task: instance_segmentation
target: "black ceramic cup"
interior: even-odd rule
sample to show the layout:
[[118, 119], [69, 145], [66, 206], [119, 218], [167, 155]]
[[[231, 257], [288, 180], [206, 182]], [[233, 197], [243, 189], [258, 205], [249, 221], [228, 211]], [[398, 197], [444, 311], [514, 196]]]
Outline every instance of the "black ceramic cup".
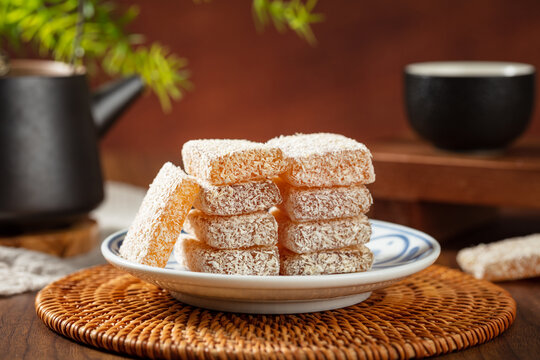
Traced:
[[426, 62], [407, 65], [404, 70], [405, 102], [409, 122], [416, 132], [439, 148], [457, 151], [472, 151], [503, 149], [525, 131], [530, 121], [534, 103], [535, 83], [535, 68], [529, 64], [505, 62], [456, 61], [454, 62]]

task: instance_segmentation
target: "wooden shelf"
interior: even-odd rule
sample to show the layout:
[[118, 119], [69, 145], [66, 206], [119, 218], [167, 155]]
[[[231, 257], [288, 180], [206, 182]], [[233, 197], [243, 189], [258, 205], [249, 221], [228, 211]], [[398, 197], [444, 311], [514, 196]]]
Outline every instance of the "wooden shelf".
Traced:
[[374, 197], [387, 200], [418, 201], [484, 206], [540, 208], [540, 139], [531, 139], [520, 141], [505, 152], [464, 154], [445, 152], [419, 140], [411, 139], [392, 139], [368, 144], [373, 154], [376, 177], [376, 182], [369, 187]]

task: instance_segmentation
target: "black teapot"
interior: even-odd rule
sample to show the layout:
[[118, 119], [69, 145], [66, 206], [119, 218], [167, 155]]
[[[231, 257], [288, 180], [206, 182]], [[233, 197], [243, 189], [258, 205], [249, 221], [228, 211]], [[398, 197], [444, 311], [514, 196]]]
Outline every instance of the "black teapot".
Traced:
[[97, 206], [104, 198], [102, 175], [98, 150], [98, 139], [103, 136], [117, 118], [144, 89], [143, 81], [136, 75], [107, 85], [90, 94], [84, 69], [59, 62], [36, 60], [12, 60], [9, 73], [0, 77], [0, 232], [21, 229], [59, 226], [69, 223], [86, 214]]

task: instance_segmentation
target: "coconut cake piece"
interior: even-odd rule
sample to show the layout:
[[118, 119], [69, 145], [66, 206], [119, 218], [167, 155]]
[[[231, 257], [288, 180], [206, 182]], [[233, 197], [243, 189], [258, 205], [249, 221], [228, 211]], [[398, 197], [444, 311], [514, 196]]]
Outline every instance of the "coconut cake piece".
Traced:
[[279, 275], [279, 252], [277, 246], [259, 246], [241, 249], [216, 249], [211, 247], [192, 236], [183, 234], [175, 246], [174, 254], [177, 261], [191, 271], [220, 274], [237, 275], [257, 275], [262, 276], [275, 275]]
[[375, 175], [372, 163], [372, 155], [365, 145], [342, 135], [327, 133], [316, 133], [312, 134], [299, 134], [287, 136], [282, 136], [269, 140], [267, 144], [281, 149], [289, 167], [281, 176], [285, 181], [294, 186], [319, 187], [344, 186], [355, 184], [368, 184], [375, 181]]
[[293, 221], [283, 212], [276, 208], [272, 208], [271, 213], [276, 219], [278, 223], [278, 231], [279, 245], [295, 253], [301, 254], [324, 250], [330, 250], [367, 243], [370, 239], [371, 235], [371, 227], [367, 217], [363, 214], [355, 217], [304, 222], [297, 222]]
[[281, 173], [285, 170], [287, 163], [284, 161], [282, 151], [275, 146], [245, 140], [233, 139], [203, 139], [201, 140], [190, 140], [183, 145], [182, 156], [184, 167], [187, 173], [213, 185], [224, 185], [270, 178]]
[[359, 245], [333, 250], [326, 250], [302, 254], [297, 254], [286, 249], [280, 247], [280, 275], [318, 275], [363, 272], [371, 269], [374, 258], [372, 253], [365, 245]]
[[212, 185], [204, 181], [198, 181], [201, 189], [193, 206], [207, 214], [225, 216], [246, 214], [269, 209], [271, 207], [280, 203], [282, 200], [278, 187], [270, 180], [250, 182], [218, 186]]
[[519, 279], [540, 276], [540, 234], [533, 234], [528, 236], [511, 238], [487, 244], [480, 244], [476, 246], [460, 250], [457, 255], [457, 261], [460, 267], [466, 272], [472, 274], [475, 278], [493, 281], [498, 281]]
[[176, 241], [181, 232], [184, 221], [199, 191], [199, 186], [193, 178], [188, 176], [178, 167], [167, 161], [160, 170], [150, 186], [119, 250], [121, 256], [127, 260], [142, 264], [158, 267], [165, 267]]
[[185, 230], [202, 242], [217, 249], [228, 249], [243, 248], [255, 246], [272, 246], [277, 244], [278, 236], [278, 226], [274, 217], [266, 211], [261, 211], [249, 214], [232, 216], [222, 216], [210, 215], [198, 210], [191, 210], [188, 215], [185, 226]]
[[278, 186], [283, 197], [283, 201], [278, 207], [283, 211], [294, 221], [301, 222], [305, 221], [326, 220], [336, 219], [346, 217], [353, 217], [365, 214], [369, 211], [373, 201], [369, 190], [363, 185], [340, 186], [330, 187], [295, 187], [278, 178], [273, 179]]

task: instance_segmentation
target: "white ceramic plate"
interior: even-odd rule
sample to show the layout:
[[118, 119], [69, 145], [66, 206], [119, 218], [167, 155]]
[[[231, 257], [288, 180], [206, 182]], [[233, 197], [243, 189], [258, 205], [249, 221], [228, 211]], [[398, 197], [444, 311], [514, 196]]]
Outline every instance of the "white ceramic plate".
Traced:
[[344, 274], [308, 276], [257, 276], [212, 274], [192, 272], [181, 268], [172, 255], [165, 268], [156, 268], [127, 261], [119, 256], [119, 248], [127, 231], [120, 231], [108, 237], [103, 243], [101, 249], [104, 256], [112, 265], [148, 282], [170, 291], [175, 298], [187, 304], [215, 310], [246, 313], [275, 314], [306, 313], [341, 308], [358, 303], [368, 298], [373, 290], [388, 286], [431, 265], [440, 255], [440, 246], [435, 239], [424, 233], [404, 226], [371, 219], [373, 234], [368, 246], [374, 253], [375, 261], [372, 269], [368, 272]]

